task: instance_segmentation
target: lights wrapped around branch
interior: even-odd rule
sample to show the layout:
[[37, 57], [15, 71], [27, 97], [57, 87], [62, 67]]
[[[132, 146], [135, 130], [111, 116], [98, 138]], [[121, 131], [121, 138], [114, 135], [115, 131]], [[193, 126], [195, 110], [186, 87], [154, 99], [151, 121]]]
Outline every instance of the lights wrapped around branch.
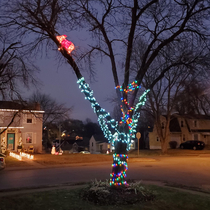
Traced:
[[[106, 109], [101, 108], [99, 104], [93, 96], [93, 92], [85, 81], [83, 77], [77, 81], [81, 90], [85, 95], [85, 99], [89, 100], [94, 111], [97, 115], [99, 124], [102, 130], [104, 135], [112, 146], [118, 141], [119, 142], [126, 143], [127, 145], [126, 149], [130, 151], [131, 140], [135, 138], [136, 129], [139, 116], [140, 118], [139, 108], [144, 105], [146, 100], [146, 96], [149, 91], [150, 90], [146, 90], [139, 99], [139, 101], [135, 107], [130, 107], [126, 99], [121, 99], [128, 111], [124, 111], [122, 105], [121, 106], [122, 115], [122, 119], [118, 125], [118, 122], [111, 118], [110, 114], [104, 110]], [[120, 186], [121, 185], [126, 185], [127, 183], [125, 180], [126, 176], [126, 172], [128, 168], [127, 163], [128, 156], [124, 154], [114, 154], [113, 157], [112, 173], [110, 175], [110, 185]], [[140, 88], [135, 81], [128, 86], [127, 89], [124, 89], [120, 86], [115, 88], [119, 88], [126, 93], [135, 90], [135, 88]], [[128, 129], [123, 129], [124, 125], [121, 125], [123, 122]]]
[[[126, 154], [113, 154], [113, 160], [112, 169], [112, 173], [110, 175], [110, 185], [119, 186], [123, 185], [127, 185], [127, 182], [125, 180], [126, 176], [126, 172], [128, 169], [127, 161], [128, 159], [128, 155]], [[117, 174], [116, 172], [117, 170]]]
[[93, 97], [93, 92], [90, 88], [88, 84], [85, 82], [84, 77], [81, 77], [77, 82], [79, 85], [79, 87], [81, 90], [85, 95], [85, 99], [89, 100], [91, 104], [91, 106], [94, 110], [98, 117], [98, 121], [101, 128], [104, 134], [105, 138], [107, 138], [109, 142], [112, 142], [113, 138], [113, 135], [111, 131], [110, 132], [110, 128], [117, 131], [118, 123], [113, 119], [111, 117], [109, 113], [104, 110], [106, 109], [101, 108], [98, 102], [97, 103], [95, 97]]
[[[144, 105], [146, 100], [146, 96], [149, 91], [150, 90], [145, 91], [140, 98], [138, 103], [135, 108], [133, 107], [129, 107], [128, 112], [124, 114], [122, 107], [121, 108], [123, 116], [122, 119], [118, 125], [118, 122], [111, 118], [110, 114], [100, 107], [99, 103], [98, 103], [93, 95], [93, 91], [90, 89], [89, 85], [85, 82], [84, 77], [82, 77], [76, 82], [78, 83], [81, 90], [85, 95], [85, 99], [89, 100], [91, 102], [91, 106], [94, 110], [98, 117], [98, 121], [104, 135], [113, 146], [115, 141], [120, 141], [124, 143], [127, 143], [127, 150], [131, 150], [130, 149], [131, 140], [136, 137], [135, 136], [138, 119], [140, 115], [137, 109]], [[121, 123], [125, 123], [128, 125], [129, 129], [129, 133], [126, 133], [118, 130]], [[131, 83], [128, 87], [129, 88], [139, 88], [141, 87], [137, 85], [137, 81]], [[131, 111], [135, 113], [133, 115], [131, 118]]]

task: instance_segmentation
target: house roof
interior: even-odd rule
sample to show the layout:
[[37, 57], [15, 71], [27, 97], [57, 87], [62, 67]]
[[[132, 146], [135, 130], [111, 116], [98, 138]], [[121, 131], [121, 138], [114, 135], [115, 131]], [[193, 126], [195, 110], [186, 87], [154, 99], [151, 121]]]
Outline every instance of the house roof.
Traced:
[[103, 143], [104, 142], [108, 143], [108, 140], [102, 135], [94, 134], [93, 136], [96, 142], [97, 141], [99, 143]]
[[[176, 117], [174, 118], [178, 120], [178, 118], [179, 118], [185, 121], [187, 128], [189, 132], [207, 132], [207, 134], [210, 130], [210, 118], [209, 116], [201, 115], [178, 115], [176, 114], [172, 116]], [[198, 122], [196, 128], [193, 122], [196, 121]]]
[[210, 116], [203, 115], [199, 114], [190, 114], [192, 115], [186, 114], [182, 115], [176, 114], [174, 114], [174, 116], [179, 117], [181, 117], [185, 119], [198, 119], [203, 120], [201, 119], [206, 120], [204, 119], [209, 120], [210, 120]]
[[40, 106], [39, 103], [32, 104], [30, 105], [26, 104], [26, 102], [14, 101], [0, 101], [0, 109], [11, 109], [26, 110], [40, 110]]

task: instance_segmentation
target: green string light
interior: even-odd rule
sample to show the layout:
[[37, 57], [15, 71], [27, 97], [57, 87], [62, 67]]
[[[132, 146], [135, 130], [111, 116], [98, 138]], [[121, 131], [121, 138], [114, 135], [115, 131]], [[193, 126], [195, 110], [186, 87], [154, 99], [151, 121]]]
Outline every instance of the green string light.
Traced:
[[[85, 99], [89, 100], [94, 111], [97, 115], [99, 124], [102, 130], [104, 135], [108, 140], [113, 147], [116, 141], [124, 143], [127, 143], [127, 151], [130, 150], [131, 142], [135, 137], [136, 129], [139, 117], [140, 117], [139, 108], [145, 104], [146, 100], [146, 96], [150, 89], [146, 90], [140, 97], [138, 102], [135, 107], [129, 107], [129, 103], [125, 100], [121, 99], [128, 107], [128, 113], [124, 114], [123, 115], [122, 119], [119, 123], [113, 119], [111, 117], [109, 113], [104, 110], [106, 109], [101, 108], [99, 104], [93, 96], [93, 92], [85, 81], [83, 76], [77, 82], [79, 85], [79, 87], [84, 94], [85, 95]], [[126, 157], [126, 161], [122, 161], [118, 158], [123, 158], [119, 154], [115, 154], [113, 162], [117, 162], [111, 167], [117, 167], [123, 164], [124, 170], [119, 174], [111, 174], [110, 184], [119, 185], [125, 185], [127, 181], [123, 181], [126, 176], [127, 166], [127, 155]], [[132, 82], [126, 89], [122, 89], [122, 86], [115, 87], [120, 89], [122, 91], [130, 92], [136, 89], [141, 87], [137, 86], [137, 81]], [[119, 129], [122, 123], [126, 123], [129, 129], [129, 133], [123, 132]], [[131, 110], [133, 113], [132, 117], [130, 117]]]

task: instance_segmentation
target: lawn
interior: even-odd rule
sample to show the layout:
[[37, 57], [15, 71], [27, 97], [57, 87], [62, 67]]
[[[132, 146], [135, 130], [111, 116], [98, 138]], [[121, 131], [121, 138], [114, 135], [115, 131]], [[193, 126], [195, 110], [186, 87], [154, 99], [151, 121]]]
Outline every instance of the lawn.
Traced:
[[[113, 159], [111, 153], [110, 155], [102, 154], [72, 154], [66, 153], [62, 155], [40, 154], [34, 154], [34, 161], [40, 164], [48, 166], [57, 165], [62, 165], [84, 163], [102, 162], [107, 161], [111, 163]], [[140, 150], [139, 153], [139, 157], [138, 154], [138, 150], [133, 150], [135, 151], [130, 151], [128, 155], [129, 157], [129, 162], [141, 161], [155, 161], [154, 157], [155, 158], [162, 155], [161, 150]], [[169, 149], [167, 155], [172, 156], [196, 155], [210, 155], [210, 150], [198, 150], [194, 151], [194, 150]], [[6, 159], [6, 167], [22, 167], [26, 166], [26, 167], [30, 166], [28, 162], [16, 160], [17, 159], [7, 156]]]
[[148, 189], [152, 190], [155, 195], [155, 199], [152, 201], [143, 202], [132, 205], [116, 206], [99, 206], [84, 200], [80, 199], [80, 192], [85, 190], [81, 188], [77, 189], [59, 190], [53, 190], [49, 191], [30, 194], [25, 194], [5, 197], [1, 197], [1, 202], [0, 209], [3, 210], [38, 210], [42, 209], [49, 210], [108, 210], [106, 209], [113, 210], [163, 210], [205, 210], [210, 209], [210, 196], [204, 195], [196, 195], [184, 192], [179, 191], [175, 189], [170, 189], [149, 185], [151, 186], [144, 186]]

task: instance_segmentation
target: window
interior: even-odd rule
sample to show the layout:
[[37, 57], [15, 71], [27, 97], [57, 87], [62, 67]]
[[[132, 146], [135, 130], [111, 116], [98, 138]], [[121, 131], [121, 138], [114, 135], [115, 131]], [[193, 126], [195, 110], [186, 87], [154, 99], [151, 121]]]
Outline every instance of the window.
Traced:
[[206, 138], [206, 135], [204, 135], [204, 138]]
[[25, 113], [23, 117], [23, 123], [30, 124], [36, 124], [36, 116], [33, 114], [29, 113]]
[[28, 119], [27, 117], [27, 123], [32, 123], [32, 119]]
[[0, 112], [0, 123], [3, 123], [4, 119], [4, 112]]
[[32, 133], [26, 133], [26, 143], [33, 143], [32, 138]]
[[92, 143], [92, 148], [93, 146], [93, 141]]
[[181, 121], [181, 127], [183, 127], [183, 121]]
[[194, 127], [197, 127], [197, 121], [195, 119], [194, 123]]
[[164, 129], [164, 123], [162, 123], [162, 129]]
[[183, 141], [185, 141], [185, 134], [183, 134]]
[[157, 141], [159, 141], [159, 138], [157, 136]]

